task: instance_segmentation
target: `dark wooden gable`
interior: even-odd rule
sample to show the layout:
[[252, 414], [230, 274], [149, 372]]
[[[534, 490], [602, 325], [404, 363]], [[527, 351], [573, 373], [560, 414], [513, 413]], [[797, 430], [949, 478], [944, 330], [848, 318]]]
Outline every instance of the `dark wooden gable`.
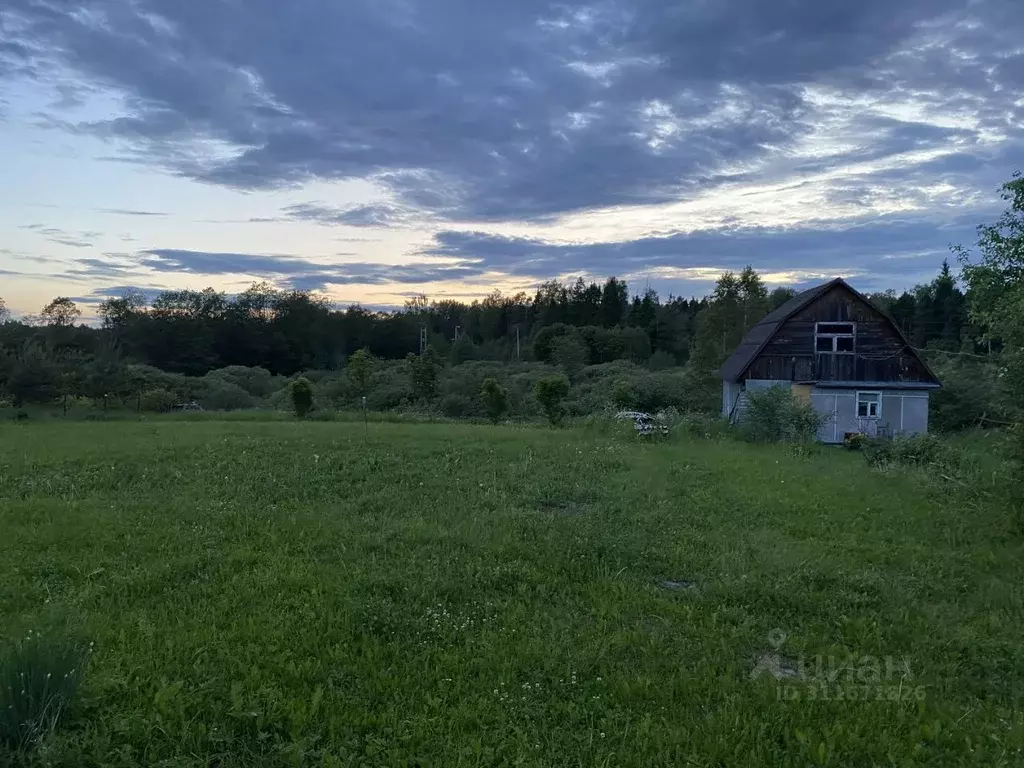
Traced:
[[[869, 382], [938, 384], [937, 379], [887, 315], [842, 280], [835, 280], [798, 307], [787, 317], [779, 321], [771, 334], [750, 358], [741, 378], [808, 382]], [[856, 324], [855, 352], [851, 353], [818, 353], [815, 347], [815, 323], [851, 322]]]

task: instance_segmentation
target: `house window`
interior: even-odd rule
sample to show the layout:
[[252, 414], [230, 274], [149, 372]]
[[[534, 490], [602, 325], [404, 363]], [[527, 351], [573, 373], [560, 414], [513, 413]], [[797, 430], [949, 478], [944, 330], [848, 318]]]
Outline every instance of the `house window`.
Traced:
[[856, 327], [854, 323], [817, 323], [815, 329], [815, 348], [818, 353], [853, 353], [855, 349], [855, 335]]
[[863, 418], [876, 419], [881, 417], [881, 412], [882, 400], [880, 392], [857, 392], [857, 414], [858, 418]]

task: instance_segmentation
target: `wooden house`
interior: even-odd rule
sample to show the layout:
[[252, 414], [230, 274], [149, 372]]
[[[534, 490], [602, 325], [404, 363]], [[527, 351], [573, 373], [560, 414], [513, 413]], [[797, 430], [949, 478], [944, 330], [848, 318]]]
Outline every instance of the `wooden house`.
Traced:
[[827, 418], [818, 436], [824, 442], [841, 444], [847, 435], [858, 433], [874, 436], [927, 433], [929, 393], [942, 385], [890, 316], [841, 279], [835, 279], [799, 294], [762, 319], [751, 331], [719, 371], [723, 382], [723, 414], [734, 422], [742, 420], [748, 392], [783, 385]]

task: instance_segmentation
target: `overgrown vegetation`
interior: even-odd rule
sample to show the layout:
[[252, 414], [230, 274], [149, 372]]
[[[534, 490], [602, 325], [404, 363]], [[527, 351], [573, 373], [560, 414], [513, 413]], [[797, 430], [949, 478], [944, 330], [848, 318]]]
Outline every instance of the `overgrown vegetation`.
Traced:
[[30, 630], [25, 636], [0, 652], [0, 764], [5, 758], [17, 762], [28, 762], [53, 734], [64, 718], [75, 697], [89, 660], [90, 648], [82, 643], [49, 640]]
[[794, 396], [789, 388], [780, 386], [758, 391], [749, 391], [746, 396], [746, 408], [742, 421], [741, 431], [750, 441], [764, 443], [797, 442], [811, 442], [815, 439], [825, 420], [823, 416], [814, 411], [809, 402], [800, 401]]

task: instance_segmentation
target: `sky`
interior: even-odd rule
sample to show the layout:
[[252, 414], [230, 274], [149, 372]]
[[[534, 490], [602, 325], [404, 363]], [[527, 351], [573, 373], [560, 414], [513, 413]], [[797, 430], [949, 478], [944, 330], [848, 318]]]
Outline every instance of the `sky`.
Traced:
[[999, 215], [999, 187], [1024, 165], [1024, 7], [1021, 0], [514, 0], [4, 0], [0, 8], [0, 294], [15, 314], [35, 313], [57, 294], [74, 297], [90, 316], [102, 299], [134, 286], [147, 292], [211, 286], [232, 294], [259, 280], [324, 294], [339, 305], [396, 306], [412, 295], [469, 300], [493, 292], [532, 291], [542, 280], [620, 276], [637, 292], [649, 286], [663, 295], [704, 295], [723, 272], [754, 265], [771, 285], [802, 285], [841, 275], [863, 290], [904, 289], [931, 278], [955, 243], [971, 244], [977, 226]]

